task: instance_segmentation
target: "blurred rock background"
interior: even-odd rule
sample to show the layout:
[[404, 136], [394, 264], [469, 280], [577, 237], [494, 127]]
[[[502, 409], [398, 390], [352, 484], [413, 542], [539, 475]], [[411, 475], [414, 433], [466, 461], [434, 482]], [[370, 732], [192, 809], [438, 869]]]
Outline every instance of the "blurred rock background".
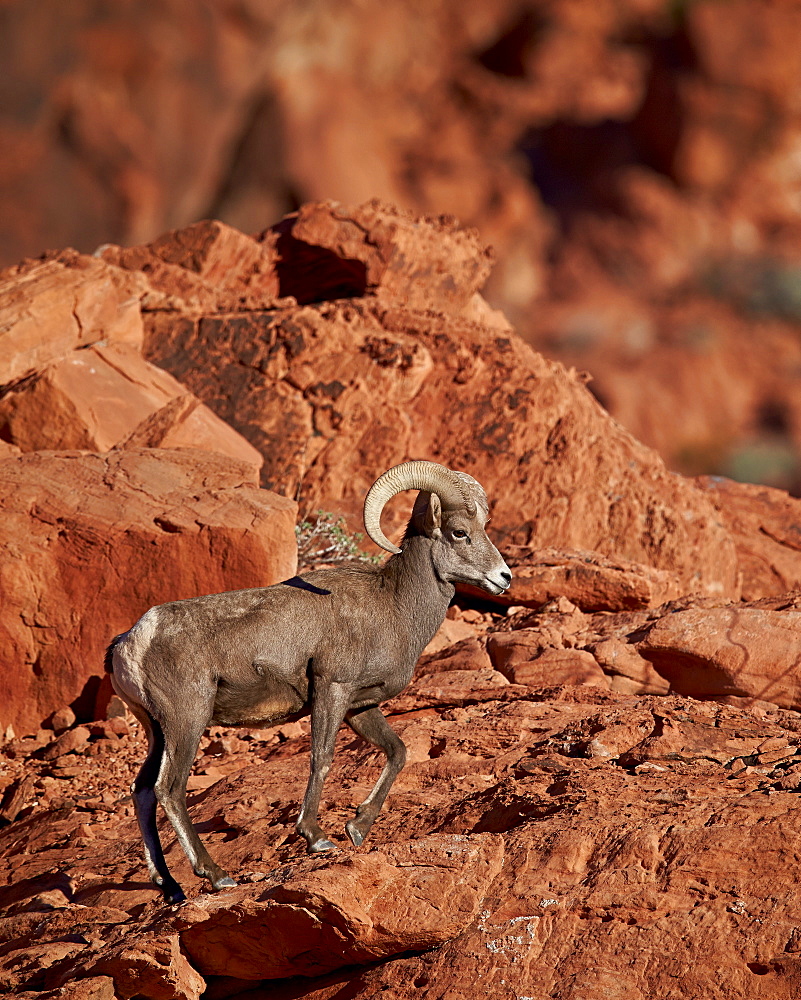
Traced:
[[419, 213], [454, 214], [494, 247], [496, 261], [485, 295], [538, 350], [592, 375], [590, 390], [638, 439], [658, 449], [671, 467], [686, 474], [712, 473], [801, 492], [801, 336], [801, 6], [769, 0], [385, 0], [381, 4], [350, 0], [165, 0], [157, 4], [118, 0], [5, 0], [0, 9], [0, 266], [66, 244], [88, 253], [104, 242], [132, 245], [202, 218], [216, 217], [246, 232], [259, 232], [304, 202], [330, 197], [354, 205], [376, 196]]
[[[581, 1000], [781, 1000], [801, 994], [801, 892], [794, 865], [801, 839], [801, 399], [795, 388], [801, 368], [801, 6], [794, 0], [160, 0], [0, 0], [0, 993], [29, 1000], [364, 1000], [376, 996]], [[207, 895], [170, 834], [165, 850], [191, 901], [169, 908], [147, 880], [128, 786], [144, 755], [144, 736], [101, 671], [107, 642], [155, 602], [278, 581], [295, 573], [299, 532], [332, 522], [349, 541], [367, 488], [382, 469], [420, 455], [474, 473], [489, 490], [493, 532], [516, 576], [502, 600], [462, 590], [406, 690], [385, 706], [410, 755], [367, 846], [351, 850], [340, 831], [379, 773], [380, 755], [343, 731], [322, 812], [340, 851], [309, 859], [292, 828], [308, 771], [308, 719], [259, 730], [209, 729], [189, 782], [189, 806], [204, 840], [241, 882], [230, 892]], [[384, 527], [396, 538], [410, 509], [407, 496], [388, 509]]]

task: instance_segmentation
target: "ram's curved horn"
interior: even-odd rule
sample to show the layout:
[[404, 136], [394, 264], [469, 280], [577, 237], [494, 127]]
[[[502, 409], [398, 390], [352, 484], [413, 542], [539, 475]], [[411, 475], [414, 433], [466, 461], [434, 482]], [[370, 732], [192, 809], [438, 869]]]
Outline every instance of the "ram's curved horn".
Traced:
[[390, 542], [381, 530], [380, 521], [382, 512], [387, 502], [400, 492], [415, 489], [436, 493], [445, 508], [464, 507], [471, 517], [476, 515], [476, 504], [467, 484], [456, 474], [445, 466], [429, 461], [410, 461], [391, 468], [382, 475], [369, 490], [364, 502], [364, 524], [369, 536], [377, 545], [397, 555], [401, 550]]

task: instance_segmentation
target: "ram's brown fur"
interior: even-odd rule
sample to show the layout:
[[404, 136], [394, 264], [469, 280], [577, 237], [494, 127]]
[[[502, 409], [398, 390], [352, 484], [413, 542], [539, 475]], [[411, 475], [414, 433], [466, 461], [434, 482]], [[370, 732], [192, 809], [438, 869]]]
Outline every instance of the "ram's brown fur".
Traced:
[[186, 783], [203, 732], [209, 724], [261, 726], [311, 713], [312, 733], [310, 777], [297, 826], [311, 853], [334, 849], [317, 822], [321, 792], [332, 758], [336, 734], [343, 721], [386, 754], [386, 764], [372, 791], [345, 828], [353, 844], [360, 845], [368, 833], [405, 758], [405, 747], [377, 707], [409, 684], [418, 657], [444, 619], [458, 580], [499, 593], [510, 585], [511, 573], [484, 530], [488, 512], [485, 494], [474, 480], [430, 463], [417, 463], [427, 474], [461, 476], [457, 503], [442, 483], [447, 506], [433, 490], [421, 490], [401, 548], [381, 567], [344, 567], [307, 573], [273, 586], [199, 597], [153, 607], [127, 632], [113, 640], [107, 655], [114, 687], [146, 730], [150, 749], [132, 789], [150, 875], [171, 902], [185, 897], [167, 867], [156, 824], [156, 805], [161, 803], [196, 873], [217, 888], [236, 884], [210, 857], [192, 825], [186, 806]]

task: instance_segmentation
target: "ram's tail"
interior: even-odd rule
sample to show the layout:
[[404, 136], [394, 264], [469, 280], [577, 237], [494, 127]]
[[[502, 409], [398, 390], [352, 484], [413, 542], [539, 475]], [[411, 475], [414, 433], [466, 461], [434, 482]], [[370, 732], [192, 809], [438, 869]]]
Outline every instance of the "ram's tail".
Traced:
[[104, 657], [104, 664], [105, 672], [109, 674], [113, 674], [113, 653], [116, 646], [119, 641], [125, 633], [124, 633], [114, 637], [107, 648]]

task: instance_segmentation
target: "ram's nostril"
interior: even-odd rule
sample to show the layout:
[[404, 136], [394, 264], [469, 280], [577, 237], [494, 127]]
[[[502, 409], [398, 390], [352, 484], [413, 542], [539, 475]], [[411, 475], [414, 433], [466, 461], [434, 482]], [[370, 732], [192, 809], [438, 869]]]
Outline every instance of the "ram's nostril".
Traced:
[[507, 569], [500, 572], [501, 579], [505, 582], [507, 586], [511, 583], [512, 579], [512, 573]]

